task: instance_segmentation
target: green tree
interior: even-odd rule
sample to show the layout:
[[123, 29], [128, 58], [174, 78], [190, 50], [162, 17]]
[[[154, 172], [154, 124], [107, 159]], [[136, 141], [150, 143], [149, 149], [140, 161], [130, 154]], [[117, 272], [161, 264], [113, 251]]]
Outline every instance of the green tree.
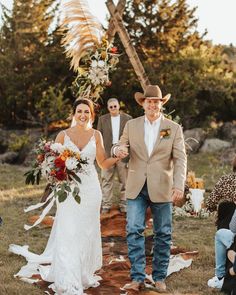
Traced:
[[59, 90], [51, 86], [47, 89], [47, 90], [43, 92], [42, 99], [37, 102], [35, 106], [35, 107], [37, 114], [34, 120], [40, 124], [43, 128], [45, 137], [49, 136], [48, 135], [48, 128], [50, 124], [51, 123], [55, 121], [65, 120], [68, 118], [71, 108], [70, 104], [69, 99], [65, 99], [65, 94], [66, 90]]
[[182, 122], [186, 128], [207, 125], [212, 120], [232, 120], [234, 111], [232, 107], [235, 101], [233, 97], [233, 86], [234, 84], [233, 73], [222, 59], [222, 51], [220, 47], [216, 47], [206, 43], [197, 48], [189, 47], [181, 50], [174, 60], [163, 63], [158, 76], [158, 83], [162, 84], [163, 93], [172, 92], [172, 97], [166, 106], [167, 111], [176, 110], [176, 114], [182, 118]]
[[27, 113], [35, 114], [35, 104], [42, 98], [42, 94], [49, 86], [62, 85], [62, 89], [66, 83], [72, 79], [72, 74], [66, 61], [60, 43], [61, 36], [56, 31], [58, 23], [54, 19], [54, 27], [52, 27], [52, 22], [58, 6], [54, 4], [55, 0], [43, 0], [39, 1], [33, 0], [15, 0], [13, 3], [13, 10], [10, 12], [4, 9], [3, 24], [1, 28], [0, 35], [1, 52], [0, 53], [0, 96], [2, 103], [5, 107], [5, 111], [0, 122], [6, 124], [17, 124], [18, 118], [23, 119], [27, 119]]
[[[196, 30], [197, 20], [194, 14], [196, 9], [190, 9], [185, 0], [179, 0], [174, 2], [170, 0], [148, 0], [144, 1], [134, 0], [128, 0], [123, 19], [132, 41], [142, 61], [152, 83], [157, 83], [157, 77], [163, 62], [173, 60], [180, 50], [190, 46], [199, 47], [202, 42], [202, 38]], [[133, 107], [134, 103], [133, 96], [134, 92], [141, 89], [139, 84], [127, 57], [124, 53], [120, 59], [117, 71], [113, 74], [112, 87], [105, 92], [104, 98], [115, 93], [124, 100], [127, 107], [135, 116], [141, 114], [142, 110]], [[116, 41], [121, 52], [125, 52], [121, 43], [118, 38]]]
[[[205, 33], [201, 36], [196, 30], [197, 20], [194, 14], [196, 8], [190, 9], [186, 0], [179, 0], [174, 2], [169, 0], [149, 0], [145, 1], [133, 0], [128, 0], [124, 18], [129, 33], [147, 72], [151, 83], [159, 85], [165, 94], [170, 92], [173, 96], [166, 106], [166, 113], [174, 111], [173, 116], [181, 116], [181, 122], [185, 127], [190, 128], [206, 124], [211, 120], [231, 120], [236, 117], [235, 96], [235, 74], [232, 70], [232, 65], [228, 63], [224, 56], [224, 49], [220, 46], [214, 46], [208, 41], [203, 41]], [[135, 102], [133, 98], [135, 91], [142, 91], [138, 81], [129, 63], [127, 56], [125, 54], [120, 57], [120, 63], [117, 70], [112, 77], [112, 87], [106, 90], [104, 97], [104, 102], [110, 96], [115, 95], [122, 100], [132, 115], [136, 116], [142, 114], [142, 110]], [[122, 53], [122, 45], [118, 38], [117, 42]]]

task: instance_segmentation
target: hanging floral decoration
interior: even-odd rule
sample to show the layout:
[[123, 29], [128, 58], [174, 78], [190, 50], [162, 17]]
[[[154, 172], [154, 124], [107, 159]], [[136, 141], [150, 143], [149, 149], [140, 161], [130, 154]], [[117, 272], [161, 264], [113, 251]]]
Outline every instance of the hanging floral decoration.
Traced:
[[61, 27], [64, 35], [62, 41], [67, 56], [71, 61], [71, 68], [76, 72], [77, 76], [73, 84], [73, 89], [77, 97], [89, 97], [97, 100], [105, 88], [106, 87], [111, 85], [110, 77], [110, 73], [114, 71], [119, 60], [119, 55], [116, 47], [109, 43], [103, 28], [99, 21], [90, 13], [88, 4], [86, 0], [64, 0], [62, 11], [62, 23]]
[[78, 74], [74, 82], [75, 90], [77, 89], [76, 96], [79, 97], [91, 97], [97, 100], [106, 87], [111, 85], [110, 75], [116, 68], [116, 66], [119, 61], [119, 56], [117, 52], [117, 47], [115, 47], [107, 41], [108, 40], [104, 37], [100, 46], [96, 47], [95, 50], [89, 50], [87, 54], [80, 60], [80, 65], [77, 70]]

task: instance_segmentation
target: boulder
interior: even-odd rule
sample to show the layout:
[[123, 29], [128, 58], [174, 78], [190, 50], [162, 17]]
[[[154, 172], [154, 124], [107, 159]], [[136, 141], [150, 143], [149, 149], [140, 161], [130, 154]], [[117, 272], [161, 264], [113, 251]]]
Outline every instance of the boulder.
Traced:
[[7, 152], [5, 153], [0, 155], [0, 163], [2, 163], [15, 164], [17, 160], [19, 154], [16, 152]]
[[209, 139], [206, 139], [203, 145], [200, 149], [200, 152], [214, 152], [219, 151], [223, 149], [228, 148], [232, 146], [232, 143], [227, 141], [221, 140], [217, 138], [213, 138]]
[[6, 151], [8, 147], [8, 136], [9, 136], [6, 130], [0, 128], [0, 154], [6, 152]]
[[225, 122], [220, 128], [218, 133], [220, 138], [224, 140], [231, 141], [234, 143], [236, 143], [236, 122]]
[[234, 158], [236, 154], [236, 146], [233, 147], [224, 149], [224, 151], [223, 149], [220, 156], [220, 160], [223, 165], [230, 165], [231, 167]]
[[195, 129], [186, 130], [184, 131], [184, 135], [186, 146], [187, 151], [191, 153], [195, 153], [198, 152], [198, 151], [202, 145], [205, 139], [207, 134], [206, 133], [202, 128], [193, 128]]

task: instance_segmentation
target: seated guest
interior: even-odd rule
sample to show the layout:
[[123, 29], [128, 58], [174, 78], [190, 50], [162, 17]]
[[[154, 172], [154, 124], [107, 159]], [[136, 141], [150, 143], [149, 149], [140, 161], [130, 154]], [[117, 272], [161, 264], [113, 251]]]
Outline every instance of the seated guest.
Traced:
[[208, 210], [213, 211], [218, 207], [217, 227], [217, 231], [215, 235], [215, 275], [212, 279], [208, 280], [208, 286], [212, 288], [220, 289], [222, 288], [226, 271], [225, 265], [226, 263], [226, 253], [232, 244], [236, 233], [236, 204], [236, 156], [233, 162], [233, 173], [227, 174], [229, 175], [222, 176], [215, 186], [206, 203]]
[[217, 210], [217, 206], [221, 201], [226, 200], [231, 201], [236, 203], [236, 156], [235, 156], [232, 164], [233, 168], [233, 172], [222, 176], [216, 184], [209, 196], [209, 197], [206, 202], [206, 206], [208, 210], [212, 212]]

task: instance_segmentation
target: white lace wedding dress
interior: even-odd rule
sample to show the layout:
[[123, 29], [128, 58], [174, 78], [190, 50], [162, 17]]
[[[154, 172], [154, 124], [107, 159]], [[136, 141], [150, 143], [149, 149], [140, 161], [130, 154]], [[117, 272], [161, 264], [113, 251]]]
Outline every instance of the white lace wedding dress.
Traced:
[[94, 163], [96, 152], [96, 144], [94, 134], [91, 138], [87, 145], [80, 151], [65, 133], [64, 145], [72, 149], [78, 149], [82, 156], [88, 158], [89, 163], [86, 167], [86, 173], [78, 174], [81, 179], [80, 191], [81, 203], [79, 204], [75, 201], [72, 195], [69, 195], [65, 201], [61, 203], [57, 202], [57, 210], [54, 222], [48, 242], [44, 251], [40, 256], [29, 251], [27, 246], [10, 245], [10, 251], [25, 257], [28, 263], [15, 275], [28, 282], [33, 274], [40, 274], [43, 280], [51, 282], [50, 287], [57, 295], [79, 295], [84, 294], [83, 290], [91, 287], [95, 287], [99, 285], [99, 277], [94, 274], [102, 265], [102, 252], [100, 226], [100, 208], [102, 195], [98, 178]]

